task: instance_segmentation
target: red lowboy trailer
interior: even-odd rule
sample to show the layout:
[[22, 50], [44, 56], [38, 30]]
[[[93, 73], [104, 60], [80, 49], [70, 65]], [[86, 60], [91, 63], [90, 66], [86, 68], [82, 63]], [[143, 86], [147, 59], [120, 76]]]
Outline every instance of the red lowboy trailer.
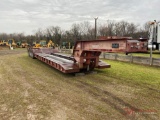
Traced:
[[100, 55], [102, 51], [107, 52], [123, 52], [127, 54], [127, 53], [138, 52], [147, 52], [147, 43], [144, 39], [144, 41], [134, 40], [132, 38], [126, 37], [108, 37], [108, 38], [96, 40], [92, 40], [86, 41], [87, 40], [81, 41], [77, 41], [75, 45], [73, 50], [73, 54], [71, 56], [65, 55], [52, 48], [35, 48], [29, 47], [28, 50], [29, 56], [33, 58], [36, 58], [55, 68], [64, 73], [73, 73], [78, 72], [81, 70], [91, 71], [92, 70], [95, 68], [110, 68], [110, 65], [105, 62], [100, 61], [99, 58]]

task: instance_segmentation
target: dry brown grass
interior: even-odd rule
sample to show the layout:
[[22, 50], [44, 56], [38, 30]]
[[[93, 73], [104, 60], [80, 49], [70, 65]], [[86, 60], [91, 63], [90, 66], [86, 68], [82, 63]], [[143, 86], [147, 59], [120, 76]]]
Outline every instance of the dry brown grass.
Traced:
[[[155, 119], [155, 120], [159, 118], [160, 108], [159, 93], [154, 88], [152, 89], [145, 87], [141, 85], [135, 84], [135, 82], [130, 83], [126, 82], [119, 82], [124, 80], [123, 79], [119, 79], [112, 76], [108, 77], [105, 73], [106, 71], [101, 72], [97, 74], [91, 74], [84, 76], [75, 77], [74, 75], [70, 74], [64, 74], [37, 60], [29, 58], [26, 53], [22, 53], [16, 54], [12, 54], [0, 56], [0, 92], [0, 118], [6, 120], [10, 119], [21, 120], [25, 119], [32, 120], [46, 119], [47, 120], [68, 120], [72, 119], [79, 120], [100, 120], [100, 119], [104, 120], [108, 119], [109, 120], [113, 119], [117, 120], [134, 119], [142, 119], [146, 120]], [[141, 110], [155, 110], [153, 114], [149, 112], [145, 113]], [[127, 108], [133, 111], [133, 114], [127, 114], [126, 109]]]

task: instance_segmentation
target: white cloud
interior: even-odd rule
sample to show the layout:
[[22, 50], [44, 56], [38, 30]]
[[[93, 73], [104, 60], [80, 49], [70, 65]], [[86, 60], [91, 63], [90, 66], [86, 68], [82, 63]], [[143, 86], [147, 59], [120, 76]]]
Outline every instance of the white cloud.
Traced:
[[[21, 0], [24, 1], [26, 3], [33, 4], [35, 4], [42, 1], [38, 0]], [[14, 1], [16, 2], [18, 0]]]
[[31, 34], [34, 29], [43, 28], [50, 26], [59, 26], [63, 28], [64, 29], [69, 29], [69, 28], [73, 23], [78, 22], [89, 21], [94, 22], [94, 17], [97, 16], [99, 17], [98, 22], [99, 24], [105, 22], [109, 19], [118, 21], [123, 20], [142, 24], [149, 20], [153, 20], [155, 19], [159, 20], [160, 16], [159, 12], [160, 10], [159, 4], [159, 0], [151, 0], [153, 1], [147, 0], [113, 0], [77, 0], [23, 0], [1, 0], [0, 9], [0, 20], [1, 18], [0, 25], [0, 32], [5, 32], [9, 33], [18, 32], [24, 32], [28, 34]]

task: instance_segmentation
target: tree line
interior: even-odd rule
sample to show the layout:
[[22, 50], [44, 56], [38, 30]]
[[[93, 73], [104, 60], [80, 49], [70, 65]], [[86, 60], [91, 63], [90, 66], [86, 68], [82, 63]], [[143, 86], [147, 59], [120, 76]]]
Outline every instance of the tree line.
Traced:
[[[0, 40], [4, 40], [13, 39], [17, 42], [22, 40], [26, 40], [29, 44], [31, 44], [35, 41], [39, 42], [40, 40], [44, 40], [48, 41], [51, 40], [56, 44], [60, 45], [64, 42], [69, 42], [73, 45], [76, 40], [88, 40], [95, 39], [95, 29], [94, 25], [87, 21], [85, 21], [81, 23], [74, 23], [69, 30], [63, 30], [61, 27], [57, 26], [51, 26], [47, 28], [43, 29], [39, 28], [33, 35], [26, 35], [23, 33], [14, 33], [12, 34], [0, 33]], [[103, 24], [97, 26], [97, 36], [121, 36], [132, 37], [136, 39], [141, 38], [139, 37], [148, 38], [149, 22], [147, 22], [142, 26], [139, 25], [131, 22], [123, 21], [116, 22], [112, 20], [107, 20], [107, 22]]]

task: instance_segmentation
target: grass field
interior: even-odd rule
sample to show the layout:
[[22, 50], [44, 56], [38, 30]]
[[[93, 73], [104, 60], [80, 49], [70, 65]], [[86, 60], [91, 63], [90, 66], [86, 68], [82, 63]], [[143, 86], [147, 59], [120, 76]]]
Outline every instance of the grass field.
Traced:
[[[132, 53], [133, 56], [137, 56], [150, 57], [150, 52], [146, 53]], [[160, 58], [160, 52], [153, 52], [152, 57], [155, 58]]]
[[90, 74], [83, 76], [78, 76], [76, 77], [72, 74], [64, 74], [45, 64], [41, 62], [36, 59], [32, 59], [28, 57], [25, 50], [16, 50], [10, 51], [5, 55], [6, 51], [1, 50], [0, 53], [0, 96], [0, 118], [6, 120], [12, 119], [19, 120], [27, 119], [28, 120], [98, 120], [124, 120], [128, 119], [143, 120], [156, 120], [160, 119], [160, 68], [145, 66], [138, 65], [115, 61], [106, 60], [111, 64], [112, 68], [100, 70], [96, 69], [97, 74]]

